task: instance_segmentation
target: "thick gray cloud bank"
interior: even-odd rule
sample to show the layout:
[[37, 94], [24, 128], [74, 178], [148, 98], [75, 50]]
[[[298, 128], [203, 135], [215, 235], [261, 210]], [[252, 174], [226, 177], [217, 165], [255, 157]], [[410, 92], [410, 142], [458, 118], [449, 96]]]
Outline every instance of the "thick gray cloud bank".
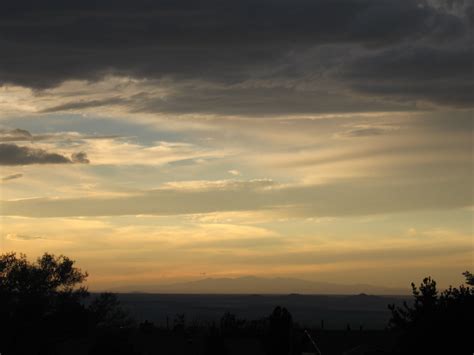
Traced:
[[87, 154], [82, 152], [72, 154], [71, 159], [58, 153], [52, 153], [42, 149], [33, 148], [25, 146], [19, 146], [15, 144], [0, 144], [0, 165], [19, 165], [42, 164], [56, 164], [79, 163], [88, 163]]
[[[335, 103], [322, 111], [334, 111], [340, 95], [348, 92], [357, 96], [380, 97], [389, 101], [423, 101], [454, 107], [472, 107], [474, 100], [472, 35], [474, 26], [474, 6], [471, 1], [383, 0], [253, 0], [231, 1], [210, 0], [136, 1], [30, 1], [5, 5], [0, 15], [0, 42], [2, 49], [0, 60], [0, 84], [11, 83], [37, 89], [54, 87], [67, 79], [99, 80], [106, 75], [121, 75], [150, 80], [166, 78], [174, 82], [217, 83], [220, 89], [202, 91], [198, 83], [191, 91], [183, 89], [171, 102], [146, 101], [146, 93], [138, 97], [140, 105], [134, 109], [146, 111], [189, 111], [186, 98], [195, 97], [193, 111], [225, 111], [213, 101], [217, 96], [228, 106], [238, 103], [240, 107], [257, 102], [256, 114], [274, 110], [274, 95], [287, 98], [283, 106], [306, 112], [321, 111], [311, 103], [324, 91]], [[254, 83], [252, 98], [246, 97], [241, 88], [233, 93], [237, 83]], [[78, 107], [72, 102], [61, 109]], [[265, 81], [263, 91], [256, 83]], [[91, 106], [104, 104], [92, 101]], [[193, 90], [201, 94], [196, 99]]]

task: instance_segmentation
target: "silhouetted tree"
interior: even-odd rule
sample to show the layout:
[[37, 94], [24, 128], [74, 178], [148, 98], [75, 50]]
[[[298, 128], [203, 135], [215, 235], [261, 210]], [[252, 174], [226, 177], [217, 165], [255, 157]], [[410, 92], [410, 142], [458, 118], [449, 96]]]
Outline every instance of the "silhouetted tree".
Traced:
[[231, 312], [227, 312], [220, 318], [220, 329], [222, 334], [226, 336], [237, 336], [241, 334], [244, 330], [246, 326], [246, 321], [242, 319], [238, 319], [235, 314], [229, 313]]
[[474, 275], [468, 271], [466, 271], [462, 274], [465, 276], [466, 280], [466, 284], [472, 286], [474, 286]]
[[185, 314], [183, 313], [179, 313], [175, 315], [174, 322], [173, 331], [178, 332], [184, 332], [185, 328]]
[[269, 355], [288, 355], [290, 351], [291, 339], [292, 321], [292, 317], [286, 308], [277, 306], [272, 313], [269, 318], [269, 322], [268, 347], [268, 351]]
[[24, 254], [7, 253], [0, 256], [0, 351], [1, 355], [32, 354], [54, 354], [56, 350], [56, 345], [73, 338], [83, 336], [88, 336], [97, 329], [108, 328], [119, 329], [131, 324], [131, 319], [122, 309], [115, 295], [107, 293], [99, 295], [87, 308], [84, 301], [89, 295], [88, 291], [82, 284], [87, 278], [87, 273], [74, 266], [75, 262], [64, 255], [59, 257], [46, 253], [33, 262], [28, 261]]
[[220, 322], [220, 324], [221, 332], [226, 333], [232, 334], [237, 328], [237, 320], [235, 314], [229, 313], [231, 312], [227, 312], [221, 317]]
[[95, 332], [95, 337], [88, 355], [134, 355], [138, 353], [130, 339], [133, 332], [134, 321], [126, 311], [121, 306], [120, 302], [115, 294], [106, 292], [98, 295], [91, 303], [88, 308], [90, 322], [92, 330]]
[[206, 342], [204, 354], [207, 355], [224, 355], [228, 354], [228, 350], [226, 346], [223, 334], [221, 334], [216, 326], [212, 326], [209, 330], [209, 333], [206, 339]]
[[91, 303], [88, 309], [90, 313], [95, 326], [101, 328], [123, 328], [132, 326], [134, 322], [127, 312], [122, 307], [116, 295], [112, 293], [105, 292], [98, 295]]
[[80, 299], [88, 295], [84, 287], [75, 288], [75, 286], [84, 282], [88, 275], [74, 266], [74, 261], [64, 256], [54, 257], [56, 256], [46, 253], [32, 263], [27, 260], [25, 255], [21, 254], [18, 258], [16, 253], [8, 253], [0, 256], [0, 294], [10, 302], [10, 305], [20, 304], [20, 301], [34, 298], [41, 301], [46, 302], [50, 305], [52, 301], [56, 301], [57, 296], [68, 298]]
[[88, 355], [140, 355], [140, 352], [135, 348], [133, 343], [130, 339], [130, 334], [129, 330], [115, 330], [107, 329], [96, 337], [95, 341], [90, 348]]
[[[457, 354], [471, 354], [474, 349], [472, 342], [468, 340], [472, 335], [473, 330], [472, 319], [474, 312], [474, 288], [462, 285], [457, 288], [450, 287], [441, 293], [438, 292], [435, 281], [427, 276], [418, 288], [412, 283], [413, 302], [410, 306], [406, 301], [402, 307], [389, 306], [392, 313], [389, 325], [393, 330], [401, 332], [397, 353], [436, 353]], [[466, 283], [472, 285], [472, 274], [465, 271]]]
[[56, 257], [50, 254], [45, 254], [34, 262], [29, 262], [24, 255], [17, 256], [14, 252], [0, 255], [0, 316], [1, 320], [0, 329], [4, 340], [1, 345], [4, 349], [0, 349], [4, 354], [15, 353], [33, 353], [31, 348], [34, 343], [35, 351], [39, 351], [43, 348], [51, 348], [51, 341], [72, 335], [80, 328], [84, 329], [87, 322], [87, 312], [81, 302], [88, 294], [84, 287], [77, 287], [87, 278], [87, 274], [74, 266], [74, 261], [64, 256]]
[[147, 320], [144, 320], [146, 321], [140, 323], [138, 327], [139, 331], [143, 334], [150, 335], [156, 330], [154, 323]]

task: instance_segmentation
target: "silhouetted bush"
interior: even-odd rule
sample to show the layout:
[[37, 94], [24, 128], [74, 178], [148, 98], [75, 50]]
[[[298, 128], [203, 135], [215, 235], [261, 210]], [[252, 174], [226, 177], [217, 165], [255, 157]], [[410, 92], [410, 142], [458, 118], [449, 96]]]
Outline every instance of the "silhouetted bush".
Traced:
[[[474, 288], [462, 285], [457, 288], [450, 287], [441, 293], [438, 292], [435, 281], [429, 277], [423, 280], [418, 289], [412, 282], [413, 304], [404, 303], [403, 307], [389, 306], [392, 316], [389, 323], [392, 330], [400, 332], [400, 337], [395, 352], [406, 354], [411, 353], [436, 354], [440, 353], [451, 354], [472, 354], [474, 347], [471, 340], [473, 329], [472, 316], [474, 312]], [[467, 285], [473, 285], [473, 278], [471, 273], [465, 272], [466, 281]]]
[[267, 351], [269, 355], [288, 355], [290, 351], [291, 340], [292, 330], [292, 317], [286, 308], [277, 306], [269, 317], [269, 331], [267, 341]]

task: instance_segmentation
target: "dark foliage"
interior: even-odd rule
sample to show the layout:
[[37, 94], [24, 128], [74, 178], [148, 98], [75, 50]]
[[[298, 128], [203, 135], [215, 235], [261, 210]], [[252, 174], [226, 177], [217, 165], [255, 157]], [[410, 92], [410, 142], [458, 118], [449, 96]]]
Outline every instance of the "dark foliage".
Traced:
[[[468, 340], [472, 336], [473, 330], [472, 316], [474, 312], [474, 287], [462, 285], [457, 288], [450, 287], [440, 293], [437, 289], [435, 281], [429, 277], [423, 280], [418, 289], [412, 282], [413, 304], [404, 303], [403, 307], [388, 306], [393, 314], [389, 326], [395, 331], [400, 332], [400, 338], [395, 351], [399, 353], [427, 353], [435, 354], [439, 353], [452, 354], [472, 354], [474, 347], [472, 342]], [[473, 275], [467, 271], [464, 273], [467, 285], [473, 285]]]
[[74, 261], [64, 256], [57, 257], [47, 253], [33, 262], [28, 261], [25, 255], [18, 256], [14, 253], [0, 254], [0, 354], [7, 355], [26, 354], [30, 355], [39, 354], [55, 354], [59, 345], [67, 341], [85, 336], [99, 328], [116, 328], [128, 325], [130, 321], [113, 294], [103, 294], [99, 296], [86, 308], [85, 301], [89, 296], [87, 289], [81, 285], [87, 278], [87, 273], [74, 266]]
[[292, 317], [288, 310], [279, 306], [277, 306], [272, 313], [269, 318], [269, 332], [267, 342], [268, 351], [269, 355], [285, 355], [290, 353], [292, 334]]
[[124, 309], [121, 308], [120, 303], [115, 294], [106, 292], [101, 294], [93, 300], [88, 309], [94, 326], [100, 328], [128, 328], [134, 325], [133, 320]]
[[322, 353], [326, 355], [348, 353], [377, 354], [381, 353], [406, 354], [472, 354], [473, 346], [470, 340], [474, 310], [474, 277], [470, 272], [465, 271], [466, 284], [439, 292], [435, 281], [426, 277], [418, 288], [412, 283], [413, 303], [406, 302], [400, 307], [389, 305], [392, 314], [388, 330], [373, 331], [360, 329], [328, 330], [321, 328], [307, 329], [295, 323], [291, 314], [286, 308], [277, 306], [269, 316], [254, 320], [239, 319], [235, 314], [226, 311], [218, 323], [187, 319], [184, 313], [176, 314], [171, 326], [159, 327], [148, 321], [142, 322], [137, 326], [121, 306], [115, 294], [103, 293], [88, 301], [89, 294], [83, 284], [88, 275], [74, 266], [74, 261], [66, 257], [45, 254], [34, 262], [28, 261], [25, 256], [8, 253], [0, 256], [0, 354], [5, 355], [62, 355], [66, 354], [101, 355], [187, 354], [206, 355], [244, 354], [273, 355], [299, 355], [303, 353]]
[[[31, 353], [33, 344], [37, 351], [45, 351], [50, 348], [52, 343], [70, 336], [87, 328], [87, 319], [86, 310], [81, 301], [89, 295], [84, 287], [75, 288], [87, 278], [87, 274], [74, 267], [74, 262], [68, 258], [61, 256], [57, 258], [49, 254], [45, 254], [33, 263], [29, 262], [24, 255], [17, 256], [14, 252], [0, 256], [0, 314], [2, 321], [0, 326], [2, 334], [6, 339], [2, 345], [4, 353]], [[30, 340], [25, 342], [24, 338]]]

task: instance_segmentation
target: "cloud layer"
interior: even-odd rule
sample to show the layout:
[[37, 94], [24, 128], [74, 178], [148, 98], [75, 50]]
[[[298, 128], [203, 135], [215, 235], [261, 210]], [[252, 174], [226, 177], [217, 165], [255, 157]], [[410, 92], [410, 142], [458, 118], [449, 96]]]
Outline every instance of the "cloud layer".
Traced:
[[1, 181], [8, 181], [16, 179], [23, 177], [23, 174], [19, 173], [15, 173], [17, 174], [12, 174], [1, 178]]
[[62, 154], [48, 152], [44, 149], [34, 148], [26, 146], [19, 146], [15, 144], [0, 144], [0, 165], [19, 165], [42, 164], [57, 164], [80, 163], [90, 163], [85, 152], [74, 153], [70, 159]]
[[[40, 7], [33, 1], [11, 4], [3, 11], [0, 38], [4, 54], [0, 60], [0, 82], [38, 89], [52, 88], [67, 80], [97, 81], [109, 75], [151, 80], [171, 80], [173, 89], [168, 100], [162, 100], [144, 90], [132, 98], [109, 97], [104, 100], [73, 101], [52, 107], [48, 111], [73, 110], [117, 104], [133, 104], [135, 110], [159, 112], [188, 112], [188, 107], [195, 112], [222, 112], [224, 107], [247, 107], [247, 114], [270, 113], [289, 107], [300, 112], [336, 111], [341, 102], [356, 107], [369, 97], [377, 97], [390, 102], [425, 102], [456, 107], [473, 107], [473, 46], [471, 41], [474, 25], [472, 3], [466, 1], [358, 0], [331, 1], [285, 0], [234, 1], [226, 2], [207, 0], [196, 3], [190, 0], [169, 2], [84, 1], [67, 3], [49, 2]], [[323, 103], [329, 98], [335, 102], [329, 107]]]
[[0, 149], [2, 233], [0, 247], [36, 256], [45, 250], [73, 257], [93, 274], [92, 286], [116, 282], [159, 281], [168, 278], [196, 277], [202, 272], [222, 276], [251, 274], [300, 276], [325, 280], [409, 284], [416, 269], [419, 277], [438, 272], [446, 284], [472, 263], [472, 109], [474, 105], [474, 3], [464, 0], [171, 0], [27, 1], [6, 3], [0, 12]]
[[369, 215], [399, 212], [422, 209], [447, 209], [467, 207], [472, 204], [472, 199], [464, 192], [470, 187], [470, 179], [449, 180], [418, 183], [385, 183], [377, 181], [356, 181], [318, 186], [307, 186], [285, 187], [279, 186], [268, 180], [248, 181], [199, 182], [174, 185], [165, 188], [129, 194], [125, 196], [114, 197], [58, 198], [41, 198], [2, 202], [2, 214], [13, 216], [43, 217], [100, 216], [138, 215], [161, 215], [200, 214], [216, 212], [269, 210], [286, 217], [315, 217]]

